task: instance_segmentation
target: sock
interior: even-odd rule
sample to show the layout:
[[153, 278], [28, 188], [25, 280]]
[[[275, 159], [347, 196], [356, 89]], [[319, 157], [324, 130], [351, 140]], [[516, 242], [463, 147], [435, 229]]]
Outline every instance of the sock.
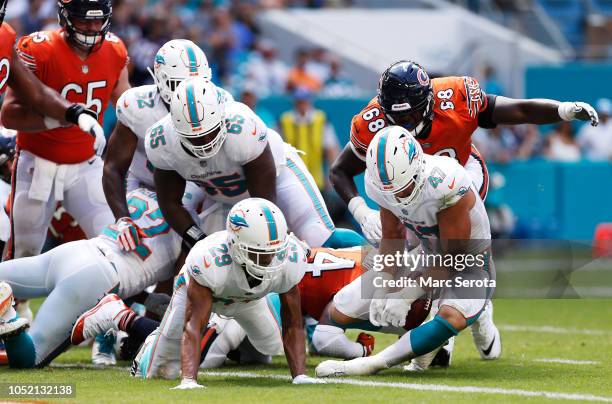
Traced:
[[312, 338], [312, 343], [318, 354], [327, 356], [338, 357], [345, 359], [352, 359], [364, 356], [365, 352], [364, 348], [361, 344], [349, 340], [346, 336], [343, 329], [341, 328], [329, 325], [317, 325]]
[[403, 335], [398, 341], [375, 356], [382, 358], [389, 367], [393, 366], [429, 352], [440, 346], [450, 338], [458, 334], [458, 331], [447, 321], [437, 314], [432, 321], [427, 322]]
[[362, 245], [366, 245], [367, 241], [358, 233], [352, 230], [343, 228], [336, 228], [330, 237], [323, 243], [323, 247], [330, 248], [344, 248], [357, 246]]
[[137, 318], [141, 317], [135, 312], [131, 309], [125, 309], [118, 314], [113, 320], [118, 329], [125, 332], [129, 333], [128, 329]]
[[17, 335], [4, 340], [10, 368], [33, 368], [35, 365], [36, 357], [34, 344], [31, 338], [27, 332], [22, 332]]
[[133, 343], [139, 346], [143, 343], [148, 336], [159, 326], [159, 322], [148, 318], [139, 316], [134, 313], [134, 317], [131, 317], [131, 320], [126, 323], [126, 327], [124, 331], [128, 333]]

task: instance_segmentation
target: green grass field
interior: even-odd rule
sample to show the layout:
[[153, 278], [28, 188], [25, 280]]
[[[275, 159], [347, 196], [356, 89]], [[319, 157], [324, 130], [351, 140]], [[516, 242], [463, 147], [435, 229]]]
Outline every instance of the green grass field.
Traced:
[[[69, 400], [75, 402], [145, 402], [149, 403], [182, 401], [237, 402], [291, 402], [295, 403], [344, 402], [439, 402], [446, 399], [455, 402], [496, 402], [577, 400], [582, 401], [612, 401], [612, 300], [495, 300], [495, 319], [502, 333], [504, 351], [502, 359], [490, 362], [480, 360], [467, 329], [457, 340], [452, 366], [447, 369], [434, 369], [418, 374], [404, 372], [401, 368], [395, 368], [367, 378], [336, 379], [341, 383], [307, 386], [293, 386], [289, 383], [287, 366], [283, 357], [276, 357], [272, 365], [251, 367], [226, 366], [210, 374], [200, 374], [200, 380], [208, 389], [200, 391], [169, 391], [178, 382], [160, 380], [144, 381], [131, 378], [127, 369], [130, 363], [121, 363], [115, 368], [93, 369], [90, 365], [90, 351], [85, 348], [74, 349], [60, 356], [51, 367], [43, 370], [14, 371], [0, 367], [1, 383], [19, 382], [72, 383], [76, 384], [76, 397]], [[393, 342], [396, 337], [378, 334], [376, 351]], [[315, 367], [323, 358], [311, 356], [308, 360], [308, 372], [313, 376]], [[558, 363], [550, 360], [591, 361], [578, 364]]]

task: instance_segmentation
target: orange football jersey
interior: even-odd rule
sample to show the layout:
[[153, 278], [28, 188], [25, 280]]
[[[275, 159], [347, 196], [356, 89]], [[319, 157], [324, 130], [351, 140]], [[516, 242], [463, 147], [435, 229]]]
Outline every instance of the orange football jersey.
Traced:
[[310, 269], [305, 275], [298, 285], [300, 292], [302, 312], [318, 320], [328, 303], [332, 301], [333, 297], [338, 291], [358, 277], [365, 271], [361, 265], [361, 248], [355, 248], [338, 249], [320, 248], [315, 248], [311, 250], [308, 260]]
[[[21, 60], [43, 83], [54, 89], [71, 102], [84, 104], [98, 113], [98, 121], [102, 124], [104, 113], [121, 72], [128, 62], [127, 51], [122, 41], [111, 33], [107, 34], [101, 47], [92, 53], [86, 59], [81, 59], [65, 40], [62, 29], [52, 31], [41, 31], [21, 38], [17, 46], [18, 54]], [[65, 127], [38, 132], [17, 132], [17, 146], [40, 157], [62, 164], [72, 164], [82, 162], [93, 156], [93, 136], [82, 131], [76, 126]]]
[[10, 66], [12, 59], [14, 43], [15, 45], [16, 33], [8, 23], [3, 23], [0, 27], [0, 96], [6, 91], [8, 78], [10, 73]]
[[[460, 164], [465, 165], [472, 151], [471, 136], [478, 125], [478, 114], [487, 108], [488, 102], [485, 94], [481, 89], [477, 80], [471, 77], [445, 77], [432, 80], [434, 97], [434, 113], [430, 132], [426, 139], [418, 139], [425, 153], [450, 156], [458, 160]], [[351, 147], [357, 156], [364, 160], [370, 142], [379, 130], [391, 124], [387, 120], [375, 96], [360, 113], [354, 116], [351, 123], [350, 136]]]

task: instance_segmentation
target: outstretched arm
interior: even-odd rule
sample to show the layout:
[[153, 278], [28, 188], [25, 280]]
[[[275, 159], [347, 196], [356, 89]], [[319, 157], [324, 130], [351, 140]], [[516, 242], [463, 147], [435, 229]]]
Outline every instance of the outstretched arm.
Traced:
[[350, 146], [350, 144], [347, 144], [335, 160], [330, 168], [330, 172], [329, 176], [333, 187], [336, 192], [344, 201], [348, 205], [352, 198], [358, 197], [357, 188], [354, 181], [354, 177], [365, 171], [365, 163], [356, 156]]
[[243, 166], [249, 193], [251, 197], [256, 197], [263, 198], [276, 204], [276, 168], [273, 156], [269, 144], [268, 144], [261, 155]]
[[561, 102], [553, 100], [543, 99], [514, 99], [501, 96], [497, 96], [492, 114], [492, 121], [496, 124], [545, 124], [558, 122], [562, 120], [570, 121], [576, 119], [586, 121], [590, 121], [593, 126], [598, 125], [598, 117], [593, 107], [588, 104], [580, 102]]
[[285, 353], [292, 377], [294, 378], [305, 373], [305, 340], [303, 327], [299, 289], [295, 286], [287, 292], [280, 295], [283, 344]]
[[126, 187], [125, 180], [137, 146], [138, 140], [137, 136], [126, 126], [118, 120], [115, 128], [109, 140], [104, 167], [102, 183], [107, 202], [117, 220], [123, 217], [130, 217], [126, 199]]

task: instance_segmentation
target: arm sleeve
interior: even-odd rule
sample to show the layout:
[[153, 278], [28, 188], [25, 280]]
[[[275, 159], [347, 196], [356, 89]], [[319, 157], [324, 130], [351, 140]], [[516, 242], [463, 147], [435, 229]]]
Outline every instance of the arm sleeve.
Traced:
[[228, 133], [226, 141], [226, 151], [231, 159], [240, 165], [244, 165], [254, 160], [262, 154], [268, 143], [268, 129], [261, 119], [256, 116], [251, 110], [250, 113], [243, 114], [244, 120], [242, 130], [238, 133]]
[[455, 161], [452, 161], [452, 166], [449, 170], [442, 183], [437, 188], [441, 194], [439, 199], [440, 203], [440, 211], [454, 205], [468, 192], [472, 184], [470, 177], [466, 170]]
[[43, 48], [43, 43], [49, 40], [47, 35], [43, 32], [37, 32], [20, 38], [16, 46], [16, 52], [21, 62], [36, 75], [39, 80], [45, 83], [46, 75], [46, 67], [47, 55]]
[[478, 114], [478, 126], [483, 128], [490, 129], [495, 128], [498, 124], [494, 123], [492, 118], [497, 96], [490, 94], [486, 95], [487, 102], [486, 108]]

